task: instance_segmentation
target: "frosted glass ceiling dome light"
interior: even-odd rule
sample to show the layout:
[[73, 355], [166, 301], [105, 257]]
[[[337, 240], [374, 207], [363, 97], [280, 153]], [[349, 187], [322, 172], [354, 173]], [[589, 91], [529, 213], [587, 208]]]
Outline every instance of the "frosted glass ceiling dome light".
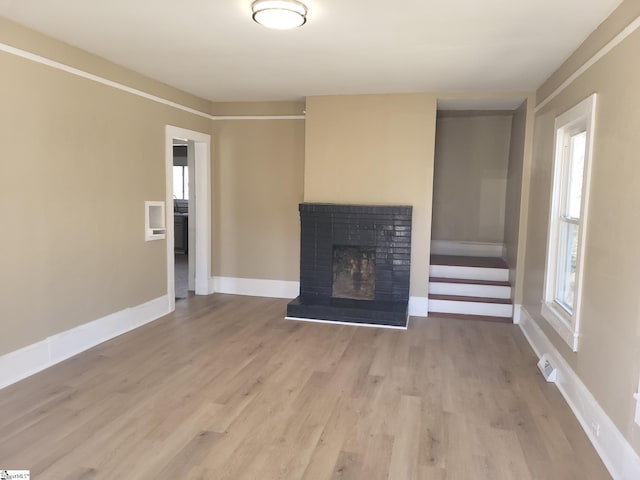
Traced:
[[269, 28], [278, 29], [292, 29], [303, 25], [306, 21], [307, 9], [304, 4], [296, 0], [255, 0], [251, 5], [253, 13], [253, 19], [258, 23]]

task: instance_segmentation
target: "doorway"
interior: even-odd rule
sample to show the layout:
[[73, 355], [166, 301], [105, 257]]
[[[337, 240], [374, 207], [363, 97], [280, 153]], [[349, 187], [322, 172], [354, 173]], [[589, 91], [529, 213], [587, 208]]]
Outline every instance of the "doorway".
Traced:
[[[210, 136], [202, 133], [166, 125], [166, 154], [167, 276], [167, 284], [171, 312], [175, 309], [176, 296], [185, 297], [190, 289], [197, 295], [206, 295], [212, 292], [209, 285], [211, 267], [210, 200]], [[185, 153], [177, 156], [176, 151]]]
[[194, 142], [190, 140], [180, 140], [173, 138], [173, 205], [174, 245], [175, 301], [186, 299], [195, 289], [195, 257], [194, 248], [195, 190], [193, 185], [196, 173], [195, 168]]

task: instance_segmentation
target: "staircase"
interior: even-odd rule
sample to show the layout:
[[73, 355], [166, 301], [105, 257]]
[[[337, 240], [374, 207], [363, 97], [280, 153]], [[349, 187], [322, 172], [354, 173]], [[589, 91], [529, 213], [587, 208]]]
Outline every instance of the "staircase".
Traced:
[[428, 306], [429, 316], [437, 316], [466, 319], [494, 321], [512, 323], [513, 307], [511, 299], [511, 287], [509, 283], [509, 268], [501, 258], [493, 257], [454, 256], [448, 255], [431, 255]]

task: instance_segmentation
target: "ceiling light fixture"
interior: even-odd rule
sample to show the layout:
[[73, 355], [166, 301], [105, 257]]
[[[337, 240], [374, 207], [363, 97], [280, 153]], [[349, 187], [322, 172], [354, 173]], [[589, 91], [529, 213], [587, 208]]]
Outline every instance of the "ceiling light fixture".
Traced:
[[253, 19], [258, 23], [271, 29], [292, 29], [304, 25], [306, 21], [307, 9], [304, 4], [296, 0], [256, 0], [252, 3]]

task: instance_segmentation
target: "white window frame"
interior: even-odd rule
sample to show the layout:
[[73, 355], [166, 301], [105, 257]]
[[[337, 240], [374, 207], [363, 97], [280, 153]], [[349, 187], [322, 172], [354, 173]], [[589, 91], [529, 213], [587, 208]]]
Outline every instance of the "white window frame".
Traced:
[[[556, 118], [555, 125], [553, 180], [550, 206], [545, 277], [541, 314], [572, 349], [574, 352], [578, 350], [584, 264], [584, 253], [588, 219], [588, 207], [595, 122], [596, 94], [593, 94], [566, 112]], [[586, 141], [581, 202], [580, 227], [578, 239], [575, 288], [572, 314], [570, 313], [555, 300], [558, 263], [560, 211], [564, 194], [566, 156], [564, 152], [567, 138], [579, 131], [586, 131]]]

